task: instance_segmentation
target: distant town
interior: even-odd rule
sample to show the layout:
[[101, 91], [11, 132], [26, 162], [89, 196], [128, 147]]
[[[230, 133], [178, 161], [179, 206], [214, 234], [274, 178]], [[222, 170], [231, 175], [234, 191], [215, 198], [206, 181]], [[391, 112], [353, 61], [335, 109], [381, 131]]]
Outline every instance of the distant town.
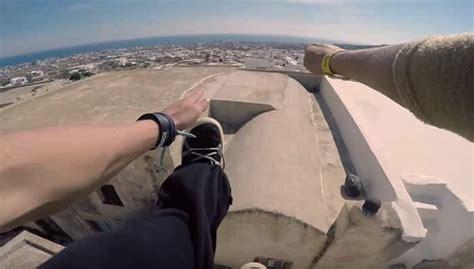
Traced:
[[127, 48], [77, 54], [61, 58], [51, 58], [28, 63], [0, 68], [0, 87], [5, 88], [15, 87], [33, 83], [38, 83], [57, 79], [72, 80], [77, 80], [104, 72], [135, 69], [152, 69], [156, 70], [176, 65], [197, 66], [230, 65], [255, 69], [284, 70], [302, 72], [306, 71], [303, 65], [304, 44], [289, 44], [242, 42], [213, 42], [211, 43], [202, 43], [178, 45], [162, 45], [151, 47], [141, 47]]
[[[162, 45], [150, 47], [140, 47], [126, 48], [76, 54], [67, 57], [57, 58], [50, 58], [22, 64], [0, 68], [0, 89], [3, 89], [44, 82], [58, 79], [65, 80], [78, 80], [105, 72], [120, 70], [141, 69], [149, 69], [158, 70], [176, 65], [195, 66], [229, 65], [251, 69], [278, 70], [301, 72], [307, 72], [303, 66], [304, 44], [289, 43], [255, 42], [211, 42], [205, 43]], [[347, 45], [341, 45], [349, 49], [359, 46]]]

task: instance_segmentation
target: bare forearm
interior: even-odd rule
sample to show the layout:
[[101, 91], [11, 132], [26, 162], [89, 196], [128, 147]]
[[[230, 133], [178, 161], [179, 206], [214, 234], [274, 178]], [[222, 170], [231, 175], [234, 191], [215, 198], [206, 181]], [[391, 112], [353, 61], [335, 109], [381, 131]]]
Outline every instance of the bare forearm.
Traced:
[[365, 84], [385, 95], [401, 105], [403, 105], [395, 86], [393, 78], [393, 71], [392, 66], [396, 55], [403, 45], [386, 46], [378, 48], [349, 51], [345, 51], [334, 56], [331, 62], [331, 69], [336, 73], [360, 82]]
[[[109, 180], [132, 161], [155, 145], [160, 131], [157, 123], [151, 120], [142, 120], [135, 123], [112, 126], [61, 127], [10, 133], [11, 134], [0, 134], [0, 204], [2, 208], [0, 212], [0, 232], [13, 228], [24, 223], [50, 214], [60, 210], [81, 196], [88, 194], [102, 184]], [[177, 129], [183, 130], [191, 126], [198, 118], [201, 113], [207, 109], [209, 102], [205, 99], [203, 90], [197, 90], [190, 93], [181, 99], [175, 101], [163, 110], [171, 119], [167, 126], [175, 125]]]
[[474, 136], [472, 105], [473, 85], [473, 64], [474, 36], [471, 32], [442, 37], [432, 37], [424, 40], [401, 44], [369, 49], [337, 52], [341, 49], [335, 45], [321, 44], [308, 45], [305, 49], [304, 65], [311, 72], [318, 75], [323, 75], [329, 71], [323, 71], [322, 62], [327, 63], [327, 57], [331, 55], [330, 68], [332, 72], [363, 83], [390, 98], [410, 111], [423, 122], [452, 131], [472, 141]]
[[[30, 214], [36, 210], [41, 210], [40, 214], [53, 213], [45, 205], [54, 204], [58, 201], [72, 200], [93, 190], [111, 178], [128, 164], [153, 146], [156, 140], [159, 129], [153, 121], [142, 121], [135, 123], [115, 126], [95, 127], [90, 126], [49, 128], [3, 135], [0, 140], [0, 201], [3, 206], [0, 222], [1, 227], [4, 218], [10, 218], [14, 215]], [[56, 206], [51, 206], [56, 210]]]

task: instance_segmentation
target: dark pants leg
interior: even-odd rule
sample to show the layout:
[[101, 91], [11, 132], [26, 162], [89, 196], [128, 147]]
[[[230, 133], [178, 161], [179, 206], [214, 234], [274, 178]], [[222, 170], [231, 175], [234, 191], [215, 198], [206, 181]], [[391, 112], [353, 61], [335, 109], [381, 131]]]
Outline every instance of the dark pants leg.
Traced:
[[129, 220], [116, 230], [99, 233], [75, 242], [41, 266], [40, 268], [212, 268], [216, 243], [216, 232], [220, 223], [227, 213], [232, 198], [228, 179], [220, 167], [204, 163], [194, 163], [189, 165], [178, 167], [174, 172], [163, 184], [159, 192], [159, 198], [155, 208], [149, 213]]

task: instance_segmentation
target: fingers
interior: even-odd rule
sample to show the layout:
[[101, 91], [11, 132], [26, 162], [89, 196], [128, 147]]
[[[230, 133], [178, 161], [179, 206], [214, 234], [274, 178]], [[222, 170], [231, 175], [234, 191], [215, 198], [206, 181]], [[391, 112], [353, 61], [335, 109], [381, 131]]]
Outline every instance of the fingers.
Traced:
[[305, 46], [305, 49], [306, 51], [309, 50], [322, 49], [329, 45], [324, 44], [314, 43], [313, 44], [309, 44]]
[[312, 73], [317, 74], [321, 73], [320, 70], [320, 62], [322, 58], [322, 55], [315, 55], [312, 53], [308, 51], [306, 51], [305, 54], [305, 56], [303, 60], [303, 64], [307, 70], [311, 72]]
[[201, 113], [205, 111], [209, 106], [209, 100], [207, 99], [203, 99], [201, 100], [200, 100], [197, 104], [199, 108]]
[[309, 44], [305, 46], [305, 51], [315, 51], [315, 52], [319, 50], [323, 51], [334, 50], [338, 49], [337, 50], [341, 49], [341, 48], [333, 44], [324, 44], [312, 43], [314, 44]]
[[199, 112], [200, 113], [204, 112], [209, 106], [209, 100], [205, 98], [204, 97], [204, 92], [202, 89], [198, 89], [191, 92], [186, 96], [183, 98], [185, 99], [187, 103], [192, 104], [196, 107]]
[[303, 63], [306, 69], [312, 73], [319, 75], [323, 74], [321, 66], [321, 62], [325, 55], [342, 49], [337, 46], [330, 44], [310, 44], [305, 47], [305, 54]]
[[340, 50], [341, 48], [340, 47], [333, 44], [329, 44], [328, 46], [333, 49], [336, 50]]
[[204, 95], [204, 91], [202, 89], [198, 89], [191, 92], [183, 98], [186, 99], [187, 99], [194, 103], [195, 103], [201, 100], [202, 96]]
[[203, 100], [207, 100], [203, 98], [204, 94], [204, 91], [202, 90], [198, 90], [196, 93], [196, 95], [194, 101], [197, 103]]

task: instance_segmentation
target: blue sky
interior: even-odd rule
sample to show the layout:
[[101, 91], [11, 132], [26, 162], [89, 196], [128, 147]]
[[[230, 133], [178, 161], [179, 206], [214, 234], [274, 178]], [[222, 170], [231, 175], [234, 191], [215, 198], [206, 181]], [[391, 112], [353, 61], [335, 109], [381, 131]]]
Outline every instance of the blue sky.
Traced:
[[306, 0], [215, 0], [211, 1], [183, 0], [81, 0], [0, 0], [0, 57], [4, 57], [48, 49], [104, 41], [123, 39], [170, 35], [216, 33], [240, 33], [290, 35], [325, 38], [362, 43], [397, 43], [436, 34], [444, 34], [474, 31], [474, 0]]

